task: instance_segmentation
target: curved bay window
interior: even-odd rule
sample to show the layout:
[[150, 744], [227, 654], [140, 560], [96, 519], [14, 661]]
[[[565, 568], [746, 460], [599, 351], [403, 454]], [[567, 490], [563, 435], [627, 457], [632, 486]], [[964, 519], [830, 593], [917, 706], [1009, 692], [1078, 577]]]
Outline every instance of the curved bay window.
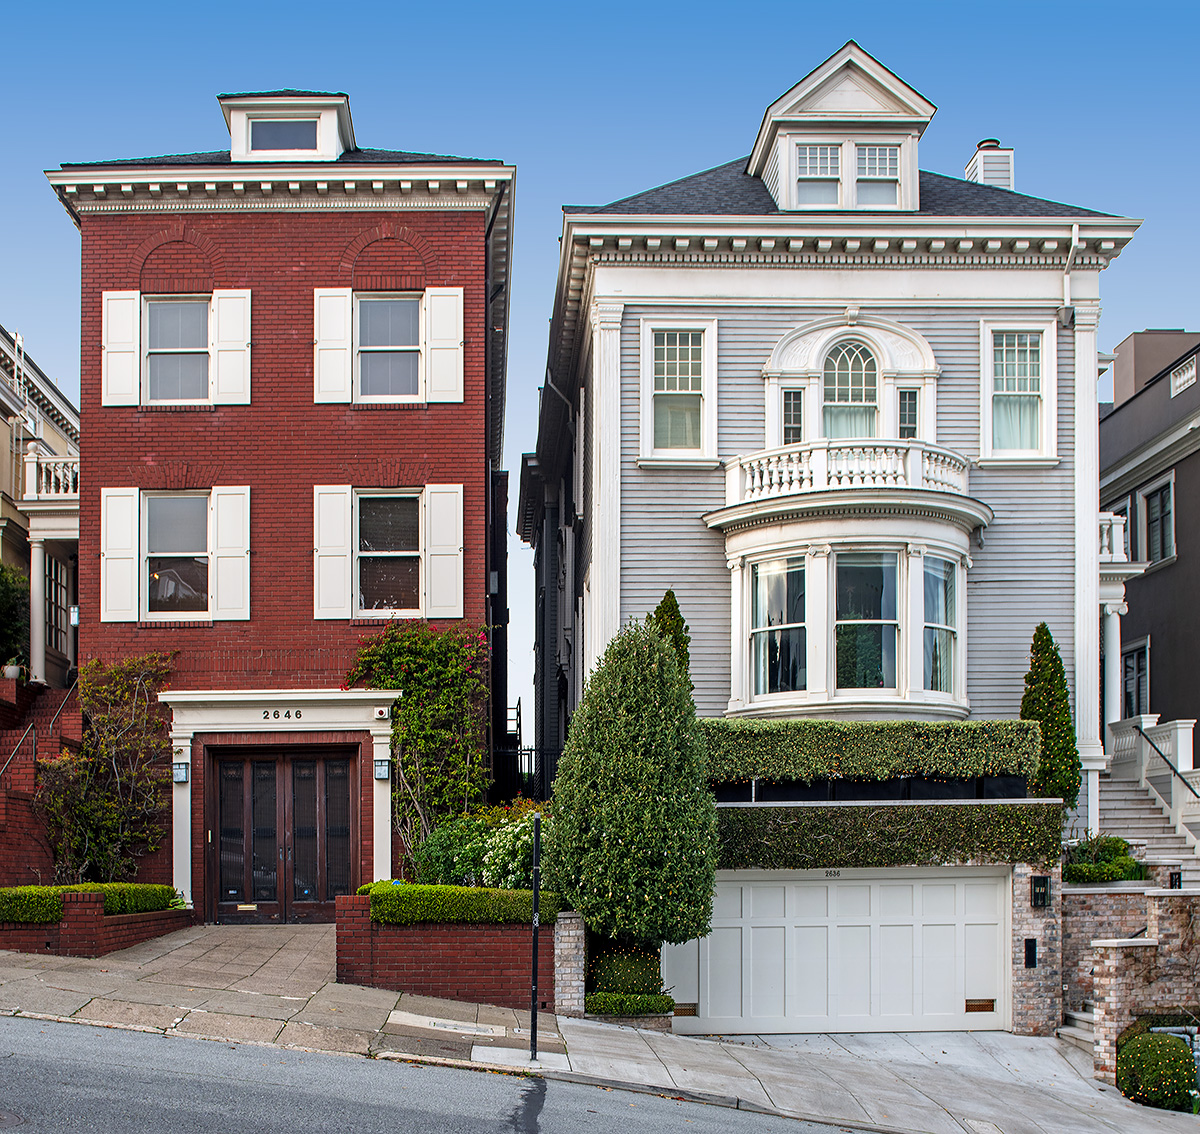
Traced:
[[751, 580], [751, 644], [754, 693], [758, 695], [803, 691], [807, 683], [807, 646], [805, 624], [805, 571], [803, 558], [791, 558], [753, 565]]
[[835, 617], [836, 677], [838, 689], [896, 689], [898, 631], [897, 580], [898, 556], [891, 553], [855, 553], [838, 554], [836, 564], [836, 613]]
[[837, 344], [826, 357], [824, 365], [823, 412], [824, 437], [831, 439], [868, 438], [876, 436], [878, 407], [878, 368], [875, 358], [863, 344], [851, 341]]
[[956, 567], [951, 561], [927, 555], [924, 565], [924, 638], [923, 648], [924, 690], [950, 694], [954, 691], [953, 678], [957, 619], [956, 614]]

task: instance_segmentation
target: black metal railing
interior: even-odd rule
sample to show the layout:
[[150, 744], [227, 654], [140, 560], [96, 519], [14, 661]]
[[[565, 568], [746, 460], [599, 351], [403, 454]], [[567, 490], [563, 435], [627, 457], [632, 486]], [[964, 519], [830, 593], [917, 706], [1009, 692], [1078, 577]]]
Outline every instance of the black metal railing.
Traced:
[[535, 747], [514, 747], [510, 748], [498, 748], [493, 751], [493, 784], [488, 796], [495, 802], [510, 800], [518, 796], [543, 801], [551, 797], [559, 753], [556, 749], [539, 749]]
[[1136, 722], [1132, 727], [1151, 747], [1169, 768], [1174, 777], [1184, 784], [1188, 790], [1196, 799], [1200, 800], [1200, 793], [1183, 775], [1178, 768], [1170, 759], [1144, 731]]

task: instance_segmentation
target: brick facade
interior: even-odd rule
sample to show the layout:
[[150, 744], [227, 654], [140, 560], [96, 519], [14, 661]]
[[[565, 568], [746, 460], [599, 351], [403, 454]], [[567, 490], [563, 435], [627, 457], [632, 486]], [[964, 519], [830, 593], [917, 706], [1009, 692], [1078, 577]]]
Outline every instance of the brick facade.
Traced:
[[582, 915], [572, 911], [563, 911], [557, 917], [554, 932], [554, 980], [556, 1011], [561, 1015], [582, 1017], [585, 1009], [586, 960], [586, 933]]
[[1145, 888], [1133, 890], [1065, 886], [1063, 892], [1063, 968], [1066, 1009], [1082, 1010], [1085, 1001], [1093, 1001], [1095, 997], [1093, 969], [1096, 964], [1091, 942], [1103, 938], [1129, 938], [1145, 929], [1147, 922], [1147, 904]]
[[[1062, 1020], [1062, 922], [1061, 865], [1051, 869], [1018, 863], [1012, 868], [1012, 1032], [1023, 1035], [1051, 1035]], [[1039, 908], [1033, 907], [1031, 897], [1033, 875], [1050, 875], [1050, 905]], [[1027, 967], [1026, 943], [1029, 939], [1036, 943], [1036, 967]]]
[[103, 911], [104, 897], [100, 892], [76, 892], [63, 894], [63, 917], [59, 923], [0, 923], [0, 949], [24, 952], [84, 957], [99, 957], [193, 925], [193, 911], [172, 909], [142, 913], [106, 916]]
[[[422, 924], [407, 926], [380, 925], [371, 921], [369, 895], [337, 897], [337, 980], [413, 994], [523, 1009], [530, 1008], [532, 953], [531, 930], [527, 925]], [[540, 1008], [556, 1011], [554, 926], [544, 925], [539, 928], [538, 988]]]

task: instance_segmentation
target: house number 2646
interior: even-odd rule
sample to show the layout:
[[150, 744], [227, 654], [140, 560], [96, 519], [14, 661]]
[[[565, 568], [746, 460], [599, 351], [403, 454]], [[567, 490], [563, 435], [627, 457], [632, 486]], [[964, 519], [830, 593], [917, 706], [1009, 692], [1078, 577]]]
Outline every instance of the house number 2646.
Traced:
[[262, 720], [279, 719], [301, 719], [302, 713], [301, 709], [280, 711], [279, 709], [272, 710], [266, 709], [262, 709]]

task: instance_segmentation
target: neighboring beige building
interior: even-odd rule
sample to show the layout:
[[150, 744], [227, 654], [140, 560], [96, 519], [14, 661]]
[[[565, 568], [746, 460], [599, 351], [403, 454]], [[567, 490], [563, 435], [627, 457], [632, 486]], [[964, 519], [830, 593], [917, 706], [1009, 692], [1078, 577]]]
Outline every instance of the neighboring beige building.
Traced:
[[45, 662], [33, 666], [32, 677], [61, 686], [75, 661], [75, 630], [70, 624], [69, 609], [76, 601], [76, 576], [78, 536], [79, 411], [24, 351], [21, 338], [0, 326], [0, 495], [0, 561], [30, 576], [34, 558], [39, 559], [41, 584], [31, 587], [35, 597], [44, 596], [45, 617], [32, 631]]

